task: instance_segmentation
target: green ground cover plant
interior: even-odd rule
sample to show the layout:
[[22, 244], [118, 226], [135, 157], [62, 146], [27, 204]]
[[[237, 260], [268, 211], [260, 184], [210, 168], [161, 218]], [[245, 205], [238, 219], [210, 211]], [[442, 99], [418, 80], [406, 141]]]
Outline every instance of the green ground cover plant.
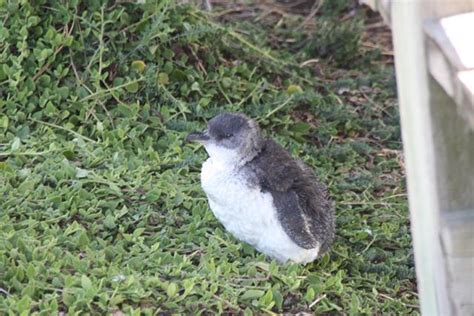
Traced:
[[[393, 67], [379, 49], [361, 46], [368, 12], [349, 1], [324, 2], [307, 26], [305, 16], [295, 11], [279, 15], [251, 6], [252, 18], [239, 18], [226, 9], [209, 14], [171, 0], [148, 1], [144, 3], [87, 1], [0, 1], [0, 314], [21, 315], [81, 314], [148, 315], [159, 313], [251, 313], [307, 312], [321, 314], [418, 314], [418, 305], [405, 190]], [[336, 204], [337, 236], [332, 252], [306, 266], [288, 263], [280, 266], [227, 234], [211, 213], [199, 184], [200, 164], [207, 158], [202, 148], [184, 143], [186, 133], [203, 127], [207, 121], [221, 111], [241, 111], [258, 120], [263, 130], [315, 169], [321, 180], [328, 184]]]

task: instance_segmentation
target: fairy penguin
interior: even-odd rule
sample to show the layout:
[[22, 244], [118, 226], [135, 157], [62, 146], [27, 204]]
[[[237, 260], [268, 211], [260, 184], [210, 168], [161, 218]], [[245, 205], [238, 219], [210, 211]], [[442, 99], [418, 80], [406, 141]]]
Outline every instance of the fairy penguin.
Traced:
[[324, 186], [318, 182], [312, 170], [299, 159], [295, 159], [282, 147], [274, 141], [263, 136], [256, 122], [243, 114], [226, 112], [214, 117], [203, 132], [195, 132], [188, 135], [187, 140], [203, 144], [209, 156], [202, 166], [201, 175], [201, 185], [207, 196], [211, 210], [224, 227], [238, 239], [251, 245], [264, 254], [281, 262], [292, 261], [298, 263], [307, 263], [313, 261], [331, 247], [335, 233], [335, 225], [333, 205]]

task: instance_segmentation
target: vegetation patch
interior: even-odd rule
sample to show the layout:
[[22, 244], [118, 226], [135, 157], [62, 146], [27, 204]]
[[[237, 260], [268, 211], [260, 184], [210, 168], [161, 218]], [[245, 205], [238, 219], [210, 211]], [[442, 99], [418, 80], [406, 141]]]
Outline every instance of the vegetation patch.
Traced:
[[[284, 3], [254, 2], [240, 8], [222, 6], [209, 13], [168, 0], [139, 2], [61, 1], [32, 1], [0, 1], [0, 313], [13, 315], [75, 313], [152, 314], [161, 312], [204, 313], [230, 313], [295, 312], [366, 314], [417, 314], [418, 305], [403, 173], [403, 164], [393, 70], [386, 50], [365, 42], [368, 26], [375, 18], [348, 0], [318, 8], [311, 5], [297, 7]], [[258, 120], [263, 129], [296, 156], [302, 157], [329, 186], [337, 207], [337, 237], [333, 250], [316, 262], [303, 266], [289, 263], [281, 265], [264, 257], [226, 232], [211, 213], [199, 184], [200, 164], [207, 158], [202, 148], [184, 143], [186, 133], [204, 126], [207, 120], [223, 111], [241, 111]]]

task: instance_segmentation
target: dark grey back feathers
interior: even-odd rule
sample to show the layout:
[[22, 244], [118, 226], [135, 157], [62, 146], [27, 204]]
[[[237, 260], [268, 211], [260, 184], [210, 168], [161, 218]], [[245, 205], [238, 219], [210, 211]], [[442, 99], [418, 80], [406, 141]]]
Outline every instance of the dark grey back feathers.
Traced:
[[325, 187], [318, 182], [312, 170], [300, 160], [292, 158], [285, 149], [272, 140], [263, 138], [256, 122], [239, 113], [223, 113], [210, 120], [208, 126], [208, 132], [211, 140], [220, 146], [237, 150], [240, 154], [241, 158], [239, 165], [250, 184], [260, 187], [263, 192], [268, 192], [272, 195], [278, 218], [284, 230], [295, 243], [304, 249], [313, 249], [320, 243], [320, 254], [328, 250], [334, 239], [335, 225], [333, 206]]
[[249, 181], [259, 185], [263, 192], [268, 192], [272, 195], [279, 219], [285, 231], [296, 244], [303, 248], [308, 249], [316, 247], [320, 243], [320, 253], [326, 252], [330, 247], [333, 241], [335, 232], [335, 222], [333, 206], [325, 187], [318, 182], [312, 170], [300, 160], [292, 158], [287, 151], [271, 139], [263, 140], [259, 153], [250, 161], [244, 167], [249, 175]]

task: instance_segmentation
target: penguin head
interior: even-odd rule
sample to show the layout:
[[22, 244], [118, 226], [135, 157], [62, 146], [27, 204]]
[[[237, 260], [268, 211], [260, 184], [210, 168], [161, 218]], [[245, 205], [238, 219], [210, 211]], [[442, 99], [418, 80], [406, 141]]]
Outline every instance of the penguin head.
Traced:
[[235, 113], [225, 112], [215, 117], [209, 121], [206, 129], [202, 132], [195, 132], [188, 135], [186, 140], [202, 143], [211, 158], [217, 161], [228, 164], [238, 164], [247, 161], [255, 156], [260, 150], [262, 142], [262, 136], [259, 127], [255, 121], [240, 113]]

